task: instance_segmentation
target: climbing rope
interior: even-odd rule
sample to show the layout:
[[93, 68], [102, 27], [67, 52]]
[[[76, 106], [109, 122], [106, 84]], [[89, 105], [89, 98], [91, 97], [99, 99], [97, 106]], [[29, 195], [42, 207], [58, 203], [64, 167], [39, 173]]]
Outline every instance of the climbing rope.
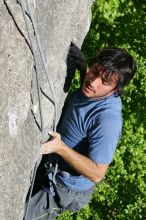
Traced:
[[[54, 107], [54, 113], [53, 130], [57, 131], [56, 130], [57, 122], [57, 107], [55, 98], [55, 94], [53, 88], [48, 70], [47, 64], [46, 63], [44, 54], [42, 48], [41, 43], [37, 30], [35, 21], [30, 7], [27, 1], [28, 0], [20, 0], [20, 3], [23, 14], [24, 19], [26, 28], [28, 35], [29, 40], [31, 49], [32, 49], [34, 59], [36, 70], [36, 78], [37, 92], [39, 107], [41, 131], [42, 133], [42, 139], [43, 137], [44, 127], [43, 123], [42, 110], [42, 106], [40, 93], [39, 74], [39, 67], [37, 62], [37, 58], [35, 53], [35, 49], [33, 45], [33, 40], [31, 36], [30, 30], [28, 25], [26, 13], [25, 8], [25, 3], [27, 8], [27, 9], [29, 16], [29, 17], [31, 20], [32, 26], [34, 30], [34, 35], [36, 39], [37, 45], [39, 52], [41, 60], [43, 64], [46, 76], [50, 90], [52, 95]], [[33, 188], [36, 175], [37, 168], [38, 168], [39, 163], [38, 160], [35, 164], [33, 173], [32, 178], [28, 202], [25, 215], [25, 219], [27, 219], [27, 217], [30, 205]], [[58, 167], [57, 160], [56, 163], [53, 176], [52, 179], [53, 183], [55, 183], [55, 178], [57, 171]], [[40, 145], [42, 144], [41, 142]]]
[[[28, 0], [24, 0], [25, 2], [28, 10], [29, 15], [31, 19], [31, 20], [35, 35], [38, 48], [39, 49], [40, 57], [42, 61], [45, 71], [46, 76], [48, 81], [49, 86], [52, 94], [54, 106], [54, 121], [53, 126], [55, 131], [56, 130], [57, 120], [57, 107], [55, 99], [55, 95], [51, 81], [50, 74], [49, 76], [48, 68], [46, 63], [44, 54], [42, 48], [39, 36], [37, 30], [36, 24], [34, 19], [33, 16], [31, 9], [27, 1]], [[25, 11], [25, 7], [23, 1], [23, 0], [21, 0], [20, 0], [22, 9], [23, 11], [23, 15], [25, 22], [26, 27], [29, 37], [29, 39], [31, 43], [32, 51], [34, 51], [33, 44], [33, 40], [31, 36], [27, 21], [27, 19]], [[35, 63], [37, 67], [37, 60], [35, 56], [35, 53], [33, 53], [35, 58]], [[37, 73], [38, 75], [38, 72]]]

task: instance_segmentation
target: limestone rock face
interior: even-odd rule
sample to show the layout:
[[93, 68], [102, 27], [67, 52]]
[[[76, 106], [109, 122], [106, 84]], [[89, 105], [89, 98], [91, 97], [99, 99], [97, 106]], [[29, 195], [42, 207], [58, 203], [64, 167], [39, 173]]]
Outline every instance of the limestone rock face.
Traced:
[[[41, 158], [38, 153], [41, 139], [46, 139], [48, 130], [53, 126], [54, 114], [54, 106], [53, 102], [56, 102], [56, 124], [59, 119], [66, 94], [64, 93], [63, 89], [66, 73], [66, 57], [71, 41], [76, 43], [80, 47], [88, 30], [90, 25], [91, 9], [92, 0], [42, 0], [27, 0], [28, 6], [25, 0], [18, 1], [14, 0], [0, 0], [0, 66], [1, 66], [0, 81], [0, 164], [0, 220], [15, 220], [23, 219], [25, 199], [30, 183], [31, 175], [35, 162]], [[40, 123], [39, 105], [36, 86], [36, 74], [35, 76], [36, 63], [38, 64], [39, 80], [41, 89], [40, 93], [43, 119], [43, 137], [39, 129]], [[53, 90], [55, 101], [54, 99], [45, 74], [45, 70], [39, 53], [35, 30], [32, 24], [32, 20], [34, 21], [41, 46], [46, 65]], [[26, 21], [29, 29], [32, 42], [30, 42], [29, 36], [26, 28], [21, 5], [22, 3], [25, 9]], [[33, 53], [37, 54], [36, 55], [35, 61]], [[31, 17], [28, 4], [31, 10]]]

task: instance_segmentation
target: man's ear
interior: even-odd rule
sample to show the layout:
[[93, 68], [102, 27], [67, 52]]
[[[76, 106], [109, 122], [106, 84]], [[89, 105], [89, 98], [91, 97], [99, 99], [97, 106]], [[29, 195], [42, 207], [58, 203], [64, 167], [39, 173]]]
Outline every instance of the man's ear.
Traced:
[[112, 75], [111, 80], [111, 84], [116, 86], [114, 88], [113, 91], [112, 89], [113, 93], [117, 91], [117, 84], [119, 77], [117, 73], [116, 73]]
[[111, 83], [113, 84], [117, 84], [117, 83], [119, 79], [119, 77], [117, 73], [114, 73], [111, 77]]

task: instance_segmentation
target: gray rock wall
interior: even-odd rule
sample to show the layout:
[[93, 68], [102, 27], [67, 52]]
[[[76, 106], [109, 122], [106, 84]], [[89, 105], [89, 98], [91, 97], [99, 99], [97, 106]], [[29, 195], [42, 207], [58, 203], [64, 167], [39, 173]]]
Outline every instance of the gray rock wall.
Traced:
[[[12, 0], [0, 0], [0, 64], [1, 68], [0, 81], [0, 168], [0, 220], [18, 220], [23, 218], [25, 198], [30, 184], [30, 178], [35, 162], [40, 159], [38, 151], [40, 146], [41, 134], [34, 119], [34, 117], [39, 125], [40, 121], [34, 66], [34, 58], [29, 46], [30, 43], [26, 29], [22, 10], [20, 5], [20, 1]], [[57, 107], [57, 121], [58, 121], [66, 94], [64, 93], [63, 88], [66, 72], [66, 65], [65, 61], [71, 40], [74, 41], [80, 47], [88, 30], [90, 25], [91, 9], [92, 0], [42, 0], [28, 0], [36, 25], [43, 51], [55, 96], [55, 100]], [[52, 95], [46, 79], [44, 68], [41, 61], [31, 21], [27, 14], [27, 20], [32, 39], [40, 74], [39, 79], [42, 90], [45, 95], [41, 93], [44, 128], [44, 132], [43, 139], [47, 138], [47, 132], [51, 127], [53, 123], [54, 113], [54, 106], [46, 96], [52, 99]], [[29, 14], [24, 0], [23, 0], [26, 12]]]

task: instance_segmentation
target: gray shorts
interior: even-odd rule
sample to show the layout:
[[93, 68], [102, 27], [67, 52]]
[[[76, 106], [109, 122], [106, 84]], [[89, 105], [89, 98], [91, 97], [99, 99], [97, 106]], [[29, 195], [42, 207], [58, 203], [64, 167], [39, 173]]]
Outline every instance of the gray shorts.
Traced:
[[[49, 189], [44, 188], [44, 189], [39, 190], [31, 199], [31, 200], [27, 216], [23, 219], [26, 220], [51, 220], [53, 219], [63, 212], [67, 210], [71, 210], [74, 214], [76, 212], [85, 206], [90, 200], [91, 196], [93, 192], [93, 187], [85, 191], [74, 191], [65, 186], [63, 182], [57, 178], [56, 179], [56, 183], [54, 187], [55, 191], [55, 196], [53, 196]], [[27, 208], [27, 204], [26, 202], [26, 206]]]

